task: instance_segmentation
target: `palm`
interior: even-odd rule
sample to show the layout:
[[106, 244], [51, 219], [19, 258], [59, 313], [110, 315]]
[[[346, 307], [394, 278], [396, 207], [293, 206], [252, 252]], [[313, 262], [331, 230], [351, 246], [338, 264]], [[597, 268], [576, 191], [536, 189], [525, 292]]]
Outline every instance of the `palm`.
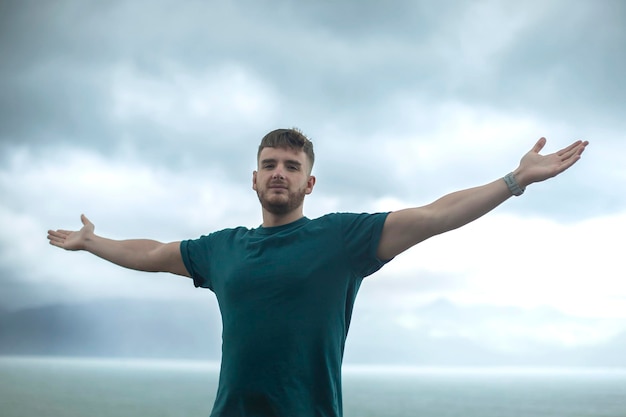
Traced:
[[535, 145], [520, 161], [520, 170], [524, 171], [528, 183], [539, 182], [555, 176], [566, 170], [579, 160], [581, 155], [588, 143], [589, 142], [577, 141], [560, 151], [546, 155], [538, 154], [546, 143], [545, 138], [541, 138]]
[[48, 231], [49, 244], [68, 250], [79, 250], [84, 249], [85, 242], [88, 235], [93, 234], [95, 227], [84, 215], [81, 215], [81, 219], [83, 226], [79, 231], [71, 231], [59, 229], [55, 231], [51, 230]]

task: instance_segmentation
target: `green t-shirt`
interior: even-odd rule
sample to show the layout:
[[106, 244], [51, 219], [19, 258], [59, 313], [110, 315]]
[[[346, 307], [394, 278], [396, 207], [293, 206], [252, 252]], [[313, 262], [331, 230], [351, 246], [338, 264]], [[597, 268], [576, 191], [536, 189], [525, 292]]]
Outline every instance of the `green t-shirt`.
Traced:
[[385, 264], [375, 256], [387, 213], [368, 214], [334, 213], [312, 220], [304, 217], [290, 224], [276, 227], [249, 229], [242, 227], [224, 230], [180, 243], [183, 260], [197, 287], [209, 288], [216, 294], [222, 317], [222, 359], [218, 391], [211, 416], [230, 417], [242, 416], [321, 417], [342, 415], [341, 366], [345, 343], [355, 298], [362, 279], [380, 269]]

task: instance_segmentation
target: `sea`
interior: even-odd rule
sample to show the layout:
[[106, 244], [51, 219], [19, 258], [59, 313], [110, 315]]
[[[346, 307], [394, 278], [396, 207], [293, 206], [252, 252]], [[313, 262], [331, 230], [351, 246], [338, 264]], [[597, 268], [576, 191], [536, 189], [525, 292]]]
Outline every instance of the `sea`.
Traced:
[[[434, 368], [345, 365], [343, 375], [344, 417], [626, 417], [626, 369], [580, 368], [576, 369], [516, 368]], [[0, 417], [61, 417], [88, 416], [92, 417], [147, 416], [153, 417], [208, 416], [214, 399], [218, 377], [218, 364], [210, 362], [121, 359], [102, 359], [39, 357], [0, 357]]]

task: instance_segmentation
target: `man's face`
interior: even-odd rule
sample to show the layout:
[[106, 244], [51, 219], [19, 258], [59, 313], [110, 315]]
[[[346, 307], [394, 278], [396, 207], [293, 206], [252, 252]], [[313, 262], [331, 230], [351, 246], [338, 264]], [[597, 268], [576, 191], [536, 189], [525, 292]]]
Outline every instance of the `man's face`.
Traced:
[[308, 159], [303, 151], [299, 151], [288, 148], [276, 148], [266, 147], [260, 152], [258, 163], [258, 171], [253, 172], [253, 188], [257, 193], [260, 202], [263, 208], [272, 214], [283, 215], [301, 207], [305, 196], [311, 193], [315, 182], [315, 177], [309, 175], [310, 168]]

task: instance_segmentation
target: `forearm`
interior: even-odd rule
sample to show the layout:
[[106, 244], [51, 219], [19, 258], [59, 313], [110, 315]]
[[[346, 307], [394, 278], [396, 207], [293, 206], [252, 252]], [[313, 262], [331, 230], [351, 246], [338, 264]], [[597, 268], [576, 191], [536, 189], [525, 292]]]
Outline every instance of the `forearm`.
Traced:
[[446, 232], [460, 227], [477, 219], [491, 211], [512, 196], [511, 192], [503, 179], [499, 179], [490, 183], [480, 186], [451, 193], [426, 206], [433, 218], [431, 235], [434, 235]]
[[123, 267], [136, 270], [152, 272], [162, 271], [158, 264], [155, 263], [153, 254], [165, 244], [154, 240], [145, 239], [115, 240], [102, 237], [94, 234], [89, 237], [85, 242], [83, 249], [101, 258]]
[[499, 179], [488, 184], [451, 193], [427, 205], [393, 212], [388, 215], [383, 230], [377, 253], [379, 259], [390, 259], [411, 247], [431, 237], [460, 227], [484, 215], [505, 201], [512, 195], [508, 187], [503, 179]]

